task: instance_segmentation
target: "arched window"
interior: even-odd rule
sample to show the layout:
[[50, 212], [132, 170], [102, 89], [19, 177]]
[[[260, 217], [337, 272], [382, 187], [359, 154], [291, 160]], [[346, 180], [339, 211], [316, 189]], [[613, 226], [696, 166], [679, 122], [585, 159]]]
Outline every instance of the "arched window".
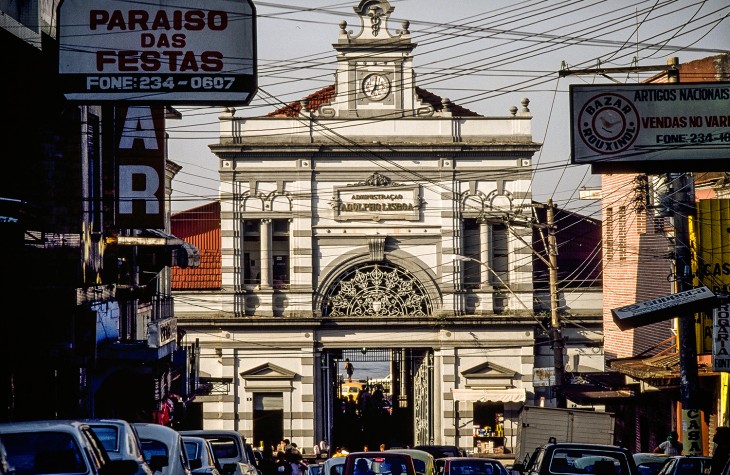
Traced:
[[429, 316], [432, 312], [432, 304], [425, 288], [413, 274], [393, 264], [381, 262], [376, 264], [367, 264], [348, 269], [328, 290], [323, 302], [322, 315], [326, 317], [341, 317], [345, 316], [366, 317], [413, 316]]

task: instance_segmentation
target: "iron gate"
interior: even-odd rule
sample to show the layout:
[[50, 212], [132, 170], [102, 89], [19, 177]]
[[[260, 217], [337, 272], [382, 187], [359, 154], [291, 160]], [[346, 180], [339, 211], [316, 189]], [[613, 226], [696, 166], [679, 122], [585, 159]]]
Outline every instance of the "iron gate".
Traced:
[[413, 378], [414, 430], [414, 445], [433, 444], [433, 397], [432, 393], [433, 389], [433, 352], [426, 350], [415, 350], [410, 350], [411, 354], [411, 372]]

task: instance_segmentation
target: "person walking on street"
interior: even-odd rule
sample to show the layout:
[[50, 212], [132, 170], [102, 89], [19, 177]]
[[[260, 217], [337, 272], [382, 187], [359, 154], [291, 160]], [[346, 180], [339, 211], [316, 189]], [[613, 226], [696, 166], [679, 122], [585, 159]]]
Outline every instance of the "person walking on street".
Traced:
[[677, 431], [671, 431], [666, 441], [663, 442], [652, 451], [655, 453], [661, 453], [667, 455], [682, 455], [683, 449], [683, 444], [679, 441], [679, 437]]
[[346, 358], [344, 367], [348, 377], [348, 382], [352, 382], [352, 375], [354, 371], [354, 367], [350, 361], [349, 358]]
[[730, 427], [720, 426], [716, 430], [713, 440], [715, 445], [711, 461], [710, 475], [720, 475], [722, 472], [724, 467], [730, 460]]
[[283, 451], [279, 451], [277, 454], [277, 462], [275, 468], [277, 475], [292, 475], [292, 468], [290, 463], [287, 459], [286, 453]]

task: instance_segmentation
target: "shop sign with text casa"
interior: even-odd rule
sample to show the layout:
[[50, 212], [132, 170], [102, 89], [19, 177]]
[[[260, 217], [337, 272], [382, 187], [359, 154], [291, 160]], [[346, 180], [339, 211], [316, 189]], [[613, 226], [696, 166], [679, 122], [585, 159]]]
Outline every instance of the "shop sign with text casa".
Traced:
[[719, 163], [730, 158], [730, 82], [711, 83], [680, 83], [625, 85], [574, 85], [570, 86], [571, 117], [572, 161], [576, 164], [610, 165], [623, 162], [658, 162], [674, 171], [702, 170], [704, 161]]
[[248, 105], [257, 90], [255, 8], [251, 0], [207, 0], [203, 2], [191, 0], [155, 0], [148, 2], [126, 2], [115, 0], [63, 0], [59, 9], [59, 73], [65, 98], [72, 101], [99, 103], [111, 101], [131, 101], [145, 103], [227, 105]]
[[145, 228], [164, 229], [165, 225], [165, 139], [164, 106], [144, 107], [115, 107], [115, 154], [117, 166], [116, 208], [115, 221], [118, 228]]
[[[690, 236], [692, 249], [696, 249], [696, 260], [693, 264], [693, 273], [695, 277], [694, 286], [704, 283], [717, 295], [730, 295], [730, 235], [727, 230], [730, 229], [730, 199], [704, 199], [697, 202], [697, 219], [690, 219]], [[713, 352], [716, 345], [714, 334], [716, 326], [712, 312], [697, 313], [696, 320], [698, 324], [697, 334], [700, 338], [700, 344], [699, 351], [707, 353]]]
[[698, 409], [682, 409], [682, 425], [683, 443], [684, 455], [703, 455], [702, 422], [701, 416], [703, 412]]

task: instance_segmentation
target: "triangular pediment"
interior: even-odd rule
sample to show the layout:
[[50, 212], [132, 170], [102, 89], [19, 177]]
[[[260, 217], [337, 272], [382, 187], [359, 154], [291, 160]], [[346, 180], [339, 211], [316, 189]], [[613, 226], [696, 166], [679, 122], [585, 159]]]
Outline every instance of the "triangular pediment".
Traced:
[[296, 373], [273, 364], [269, 363], [265, 363], [240, 373], [241, 377], [248, 380], [291, 380], [296, 377]]
[[486, 362], [471, 368], [467, 369], [460, 374], [468, 379], [514, 379], [518, 374], [514, 371], [496, 364], [490, 362]]

